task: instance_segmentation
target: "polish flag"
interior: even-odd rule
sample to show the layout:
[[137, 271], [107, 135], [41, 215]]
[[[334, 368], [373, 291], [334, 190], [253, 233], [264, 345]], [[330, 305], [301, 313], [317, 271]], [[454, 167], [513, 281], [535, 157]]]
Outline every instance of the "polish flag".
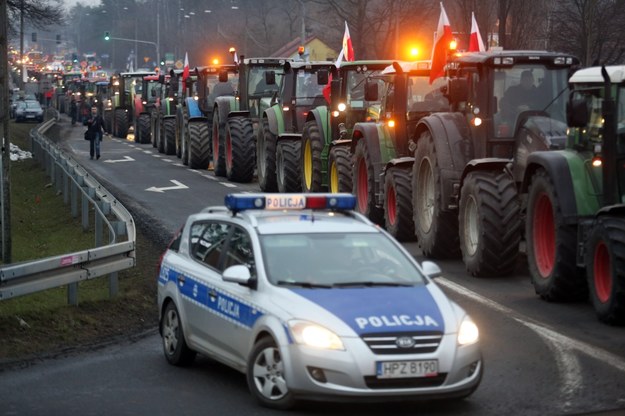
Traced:
[[469, 52], [477, 51], [481, 52], [485, 51], [485, 47], [482, 39], [473, 11], [472, 14], [472, 22], [470, 38], [469, 47]]
[[185, 56], [184, 65], [182, 76], [182, 80], [184, 83], [189, 76], [190, 71], [188, 57], [188, 52], [185, 52]]
[[435, 37], [433, 50], [430, 77], [430, 85], [438, 77], [444, 76], [444, 71], [450, 44], [453, 39], [453, 36], [449, 20], [443, 6], [442, 1], [440, 4], [441, 8], [441, 12]]
[[[345, 30], [343, 39], [342, 44], [342, 48], [339, 54], [335, 63], [336, 68], [340, 68], [343, 58], [347, 61], [354, 61], [355, 57], [350, 34], [348, 28], [346, 20], [345, 22]], [[330, 89], [332, 78], [332, 74], [330, 74], [327, 85], [323, 88], [322, 92], [327, 102], [330, 103]]]

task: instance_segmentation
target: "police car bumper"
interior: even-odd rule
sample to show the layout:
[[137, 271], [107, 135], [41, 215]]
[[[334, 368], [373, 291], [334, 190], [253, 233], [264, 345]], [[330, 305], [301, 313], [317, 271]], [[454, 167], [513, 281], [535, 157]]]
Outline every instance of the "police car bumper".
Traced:
[[[358, 338], [342, 339], [345, 347], [344, 351], [335, 351], [321, 350], [295, 344], [290, 344], [285, 348], [286, 378], [289, 389], [294, 395], [314, 400], [332, 399], [340, 401], [354, 399], [359, 400], [394, 399], [429, 399], [462, 397], [471, 394], [477, 387], [481, 380], [483, 369], [482, 359], [478, 344], [458, 347], [455, 335], [446, 335], [442, 340], [437, 350], [430, 354], [375, 354]], [[376, 363], [425, 361], [436, 360], [438, 368], [437, 374], [420, 377], [390, 378], [379, 377], [376, 373]]]

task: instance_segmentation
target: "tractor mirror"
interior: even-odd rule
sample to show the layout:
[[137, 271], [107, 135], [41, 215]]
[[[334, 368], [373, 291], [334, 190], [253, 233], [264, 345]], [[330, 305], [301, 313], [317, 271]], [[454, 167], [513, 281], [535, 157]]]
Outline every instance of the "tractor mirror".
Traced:
[[468, 100], [468, 82], [466, 78], [452, 78], [449, 82], [449, 98], [452, 103], [456, 103], [466, 101]]
[[219, 82], [223, 83], [228, 82], [228, 71], [222, 70], [223, 71], [219, 71]]
[[275, 71], [266, 71], [264, 75], [265, 75], [265, 81], [267, 85], [274, 85], [276, 84], [275, 77]]
[[578, 127], [576, 128], [584, 127], [588, 124], [589, 116], [588, 106], [585, 99], [575, 98], [571, 98], [567, 104], [567, 123], [569, 127]]
[[329, 81], [329, 74], [328, 70], [319, 70], [317, 73], [317, 84], [320, 85], [327, 85]]
[[371, 82], [367, 81], [365, 84], [365, 101], [378, 101], [379, 97], [378, 90], [378, 84], [375, 82]]

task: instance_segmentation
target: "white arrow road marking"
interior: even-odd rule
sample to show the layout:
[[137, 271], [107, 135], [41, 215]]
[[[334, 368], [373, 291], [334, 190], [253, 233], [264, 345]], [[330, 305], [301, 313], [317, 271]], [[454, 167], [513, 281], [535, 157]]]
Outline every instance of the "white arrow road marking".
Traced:
[[164, 191], [173, 190], [184, 189], [188, 189], [188, 186], [185, 185], [178, 181], [174, 180], [169, 180], [177, 186], [165, 187], [160, 187], [162, 188], [155, 187], [147, 188], [146, 191], [156, 192], [163, 193]]
[[131, 157], [127, 156], [124, 156], [124, 159], [116, 159], [118, 160], [108, 159], [103, 162], [105, 163], [112, 163], [127, 162], [134, 161], [136, 160]]

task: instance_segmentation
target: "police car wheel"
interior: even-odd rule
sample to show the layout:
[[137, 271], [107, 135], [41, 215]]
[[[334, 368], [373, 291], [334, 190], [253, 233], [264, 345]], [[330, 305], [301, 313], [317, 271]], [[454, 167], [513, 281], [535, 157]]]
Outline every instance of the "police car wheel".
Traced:
[[164, 354], [168, 362], [173, 365], [180, 366], [186, 366], [191, 364], [195, 358], [196, 352], [191, 350], [187, 345], [184, 336], [181, 319], [177, 309], [174, 303], [170, 302], [166, 307], [161, 323], [161, 330]]
[[254, 347], [250, 354], [247, 369], [247, 378], [248, 386], [252, 394], [257, 401], [264, 406], [279, 409], [288, 409], [294, 406], [295, 402], [292, 394], [289, 390], [284, 375], [284, 364], [279, 350], [273, 339], [267, 337], [261, 339]]

